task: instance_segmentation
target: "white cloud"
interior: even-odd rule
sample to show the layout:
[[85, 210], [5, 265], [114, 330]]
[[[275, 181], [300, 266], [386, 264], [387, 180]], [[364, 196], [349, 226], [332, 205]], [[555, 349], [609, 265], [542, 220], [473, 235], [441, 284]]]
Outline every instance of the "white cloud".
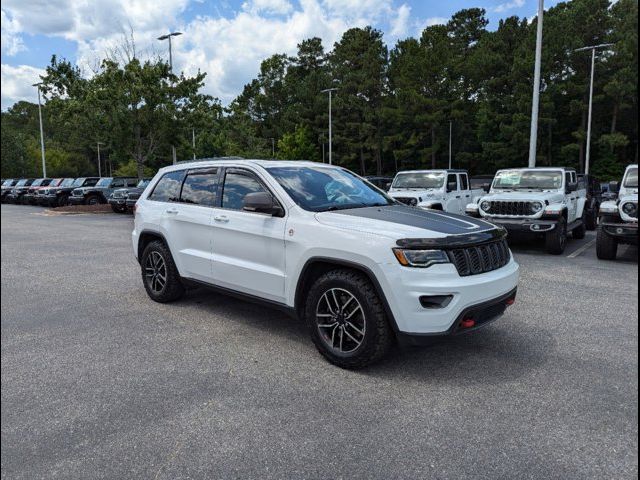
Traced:
[[390, 35], [393, 37], [401, 37], [406, 35], [409, 29], [410, 18], [411, 14], [411, 7], [406, 4], [402, 4], [399, 8], [395, 17], [391, 23], [391, 28]]
[[11, 66], [6, 64], [1, 64], [1, 85], [2, 97], [1, 108], [4, 110], [16, 102], [22, 100], [33, 102], [37, 102], [37, 91], [32, 85], [40, 80], [40, 75], [44, 75], [45, 71], [28, 65]]
[[1, 10], [1, 45], [2, 53], [12, 56], [26, 49], [19, 34], [21, 30], [18, 21], [12, 18], [11, 19], [4, 9]]
[[511, 9], [523, 7], [525, 4], [525, 0], [513, 0], [508, 2], [500, 4], [493, 9], [494, 12], [499, 13], [503, 13]]
[[450, 20], [449, 19], [442, 17], [430, 17], [432, 18], [428, 18], [425, 22], [425, 26], [427, 27], [437, 25], [441, 25], [446, 24]]
[[246, 2], [242, 5], [242, 9], [253, 14], [262, 13], [284, 15], [289, 14], [293, 9], [293, 7], [289, 1], [285, 0], [251, 0]]

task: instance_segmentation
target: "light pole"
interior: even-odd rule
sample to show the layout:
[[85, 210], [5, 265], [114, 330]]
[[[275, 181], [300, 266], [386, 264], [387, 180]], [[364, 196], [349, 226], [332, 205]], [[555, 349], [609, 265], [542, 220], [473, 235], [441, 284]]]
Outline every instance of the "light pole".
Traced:
[[453, 122], [451, 119], [449, 122], [450, 129], [449, 130], [449, 169], [452, 169], [452, 128]]
[[327, 93], [328, 91], [329, 97], [329, 164], [332, 165], [332, 92], [339, 90], [336, 88], [331, 88], [320, 91], [322, 93]]
[[101, 177], [101, 166], [100, 149], [100, 145], [104, 145], [104, 143], [99, 141], [97, 143], [97, 150], [98, 168], [98, 176]]
[[43, 178], [44, 176], [46, 179], [46, 167], [45, 152], [42, 115], [41, 108], [41, 104], [40, 87], [43, 83], [41, 82], [31, 85], [37, 87], [38, 97], [39, 124], [40, 132], [41, 153]]
[[[172, 74], [172, 44], [171, 37], [182, 35], [182, 32], [170, 32], [157, 38], [161, 41], [168, 40], [169, 46], [169, 66]], [[172, 145], [172, 153], [173, 165], [177, 164], [177, 160], [176, 151], [175, 145]]]
[[587, 136], [586, 145], [585, 166], [584, 173], [588, 175], [590, 168], [590, 148], [591, 138], [592, 116], [593, 95], [595, 66], [595, 55], [596, 49], [606, 48], [613, 45], [612, 43], [606, 43], [597, 45], [583, 47], [575, 50], [575, 52], [579, 52], [589, 50], [591, 50], [591, 64], [590, 87], [589, 95], [588, 114]]
[[169, 44], [169, 63], [170, 69], [172, 72], [172, 44], [171, 39], [172, 37], [182, 35], [182, 33], [180, 32], [171, 32], [169, 33], [161, 36], [156, 39], [161, 40], [159, 41], [168, 40]]
[[535, 54], [534, 79], [532, 108], [530, 137], [529, 160], [529, 168], [534, 168], [536, 165], [537, 143], [538, 118], [539, 114], [539, 102], [540, 88], [541, 66], [542, 42], [544, 7], [544, 0], [539, 0], [538, 6], [537, 25], [536, 47]]
[[192, 139], [193, 157], [194, 162], [196, 159], [196, 151], [195, 134], [195, 130], [196, 129], [192, 128]]
[[275, 159], [275, 138], [270, 138], [272, 146], [272, 159]]

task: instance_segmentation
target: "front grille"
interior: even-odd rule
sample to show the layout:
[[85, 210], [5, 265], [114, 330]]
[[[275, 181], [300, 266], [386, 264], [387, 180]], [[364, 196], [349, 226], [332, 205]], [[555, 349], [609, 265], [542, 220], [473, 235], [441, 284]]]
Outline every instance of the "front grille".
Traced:
[[464, 276], [475, 275], [496, 270], [503, 267], [509, 263], [511, 256], [508, 245], [506, 240], [499, 241], [477, 246], [457, 249], [447, 251], [450, 260], [455, 266], [460, 276]]
[[402, 203], [407, 205], [414, 206], [417, 204], [417, 200], [415, 198], [407, 197], [394, 197], [395, 199], [396, 200]]
[[124, 198], [128, 195], [124, 192], [114, 192], [113, 194], [113, 198]]
[[75, 189], [72, 191], [72, 195], [75, 196], [83, 196], [83, 190], [81, 189]]
[[491, 215], [525, 216], [530, 216], [534, 214], [531, 202], [521, 201], [491, 201], [491, 210], [487, 212]]

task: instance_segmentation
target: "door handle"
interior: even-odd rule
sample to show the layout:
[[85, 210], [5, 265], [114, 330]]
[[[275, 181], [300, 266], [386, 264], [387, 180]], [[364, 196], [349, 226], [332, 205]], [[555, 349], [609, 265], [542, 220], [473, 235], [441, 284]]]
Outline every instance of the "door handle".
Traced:
[[166, 213], [171, 214], [177, 214], [179, 213], [177, 209], [173, 208], [171, 208], [166, 210]]
[[460, 199], [462, 197], [460, 196], [456, 196], [456, 199]]
[[229, 219], [227, 216], [221, 215], [220, 216], [216, 216], [214, 217], [214, 221], [218, 222], [225, 223], [229, 221]]

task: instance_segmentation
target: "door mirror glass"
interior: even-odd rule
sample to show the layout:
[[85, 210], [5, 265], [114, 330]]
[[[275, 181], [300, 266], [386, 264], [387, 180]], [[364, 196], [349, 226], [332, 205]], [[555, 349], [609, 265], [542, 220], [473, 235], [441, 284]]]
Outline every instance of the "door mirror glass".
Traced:
[[456, 181], [452, 181], [447, 183], [447, 190], [448, 192], [452, 192], [457, 190], [457, 183]]
[[482, 191], [483, 189], [485, 193], [489, 193], [491, 188], [491, 184], [489, 183], [487, 183], [482, 185]]
[[620, 185], [619, 182], [615, 181], [613, 181], [609, 183], [609, 190], [611, 193], [618, 194], [620, 189]]
[[566, 189], [567, 193], [571, 193], [577, 191], [578, 185], [577, 183], [572, 182], [567, 184], [567, 188]]

